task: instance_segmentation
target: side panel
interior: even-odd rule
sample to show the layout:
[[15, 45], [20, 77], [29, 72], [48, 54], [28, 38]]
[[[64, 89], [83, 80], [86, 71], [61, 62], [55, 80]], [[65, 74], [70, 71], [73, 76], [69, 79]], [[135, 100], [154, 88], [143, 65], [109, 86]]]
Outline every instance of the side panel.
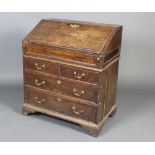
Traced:
[[113, 51], [118, 48], [120, 48], [121, 44], [122, 36], [122, 27], [118, 27], [111, 37], [111, 38], [107, 44], [106, 45], [103, 52], [106, 54], [104, 55], [107, 55], [111, 53]]
[[112, 63], [112, 64], [106, 67], [102, 74], [100, 78], [101, 79], [100, 84], [99, 92], [98, 96], [97, 118], [97, 123], [98, 123], [103, 120], [103, 119], [108, 113], [115, 104], [116, 100], [117, 85], [118, 71], [118, 66], [119, 62], [118, 60], [110, 63]]
[[106, 98], [104, 108], [104, 117], [107, 114], [116, 103], [115, 104], [116, 100], [117, 85], [118, 73], [118, 69], [119, 61], [117, 61], [111, 65], [107, 67], [107, 83]]

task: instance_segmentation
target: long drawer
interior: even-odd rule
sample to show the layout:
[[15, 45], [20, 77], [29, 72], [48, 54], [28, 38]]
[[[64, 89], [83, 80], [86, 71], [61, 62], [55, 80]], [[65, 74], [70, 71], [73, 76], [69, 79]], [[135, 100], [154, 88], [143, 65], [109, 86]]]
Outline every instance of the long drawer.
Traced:
[[61, 96], [58, 94], [54, 93], [50, 93], [50, 94], [45, 91], [41, 91], [34, 88], [25, 87], [25, 103], [26, 103], [39, 107], [50, 110], [54, 111], [67, 115], [78, 118], [93, 122], [95, 123], [96, 121], [96, 106], [92, 105], [88, 105], [81, 102], [72, 100], [67, 97], [66, 98]]
[[50, 76], [39, 73], [33, 71], [33, 72], [27, 70], [26, 72], [25, 70], [25, 84], [28, 85], [42, 89], [58, 92], [65, 95], [70, 96], [77, 98], [78, 98], [92, 102], [97, 103], [98, 90], [97, 87], [92, 87], [94, 86], [83, 83], [72, 80], [70, 80], [60, 77], [62, 78], [55, 76]]

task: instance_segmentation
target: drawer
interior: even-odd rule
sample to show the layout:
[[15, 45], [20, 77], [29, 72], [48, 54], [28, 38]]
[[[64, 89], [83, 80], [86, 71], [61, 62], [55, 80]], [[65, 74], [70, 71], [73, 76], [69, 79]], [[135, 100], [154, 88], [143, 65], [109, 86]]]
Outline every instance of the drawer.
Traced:
[[96, 106], [87, 105], [81, 102], [72, 100], [68, 98], [63, 97], [58, 94], [53, 94], [51, 93], [49, 94], [43, 91], [39, 91], [34, 89], [26, 88], [25, 91], [25, 102], [29, 104], [43, 108], [61, 113], [67, 115], [78, 118], [93, 122], [96, 122]]
[[98, 92], [97, 88], [87, 84], [71, 80], [66, 80], [68, 79], [61, 78], [54, 76], [49, 76], [37, 73], [33, 73], [33, 72], [26, 71], [25, 76], [25, 78], [26, 84], [34, 87], [38, 87], [38, 88], [47, 90], [51, 91], [55, 91], [65, 95], [74, 97], [85, 100], [97, 103], [97, 97]]
[[24, 56], [24, 64], [26, 69], [29, 69], [45, 73], [48, 73], [57, 75], [58, 73], [58, 64], [46, 61], [40, 60], [36, 58], [25, 58]]
[[72, 67], [64, 65], [60, 65], [60, 73], [62, 77], [64, 77], [68, 78], [82, 81], [90, 83], [96, 84], [98, 83], [99, 73], [99, 72], [92, 71], [85, 69], [81, 69], [77, 67]]

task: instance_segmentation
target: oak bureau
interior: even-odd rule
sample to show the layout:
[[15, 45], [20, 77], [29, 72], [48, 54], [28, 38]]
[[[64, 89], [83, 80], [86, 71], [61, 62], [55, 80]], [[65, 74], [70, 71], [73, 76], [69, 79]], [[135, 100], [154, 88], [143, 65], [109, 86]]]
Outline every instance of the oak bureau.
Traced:
[[98, 136], [99, 133], [103, 125], [109, 116], [113, 116], [116, 110], [116, 102], [115, 104], [117, 86], [118, 68], [121, 46], [122, 26], [91, 23], [63, 20], [50, 19], [48, 20], [41, 20], [37, 26], [26, 36], [22, 43], [23, 49], [24, 73], [24, 95], [23, 114], [27, 115], [31, 113], [39, 112], [45, 114], [72, 122], [79, 124], [89, 132], [93, 136]]

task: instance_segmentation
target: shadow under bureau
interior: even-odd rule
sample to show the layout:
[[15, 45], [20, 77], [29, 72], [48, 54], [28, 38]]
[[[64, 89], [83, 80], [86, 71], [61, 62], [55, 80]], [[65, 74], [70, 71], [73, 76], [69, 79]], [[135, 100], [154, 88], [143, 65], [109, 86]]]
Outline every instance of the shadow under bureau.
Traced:
[[98, 136], [99, 133], [103, 125], [109, 116], [113, 116], [116, 110], [116, 103], [115, 105], [117, 85], [118, 68], [121, 44], [122, 26], [91, 23], [62, 20], [41, 20], [39, 24], [29, 33], [23, 41], [24, 80], [24, 95], [23, 114], [27, 115], [31, 113], [39, 112], [45, 114], [76, 123], [80, 125], [88, 131], [92, 136]]

